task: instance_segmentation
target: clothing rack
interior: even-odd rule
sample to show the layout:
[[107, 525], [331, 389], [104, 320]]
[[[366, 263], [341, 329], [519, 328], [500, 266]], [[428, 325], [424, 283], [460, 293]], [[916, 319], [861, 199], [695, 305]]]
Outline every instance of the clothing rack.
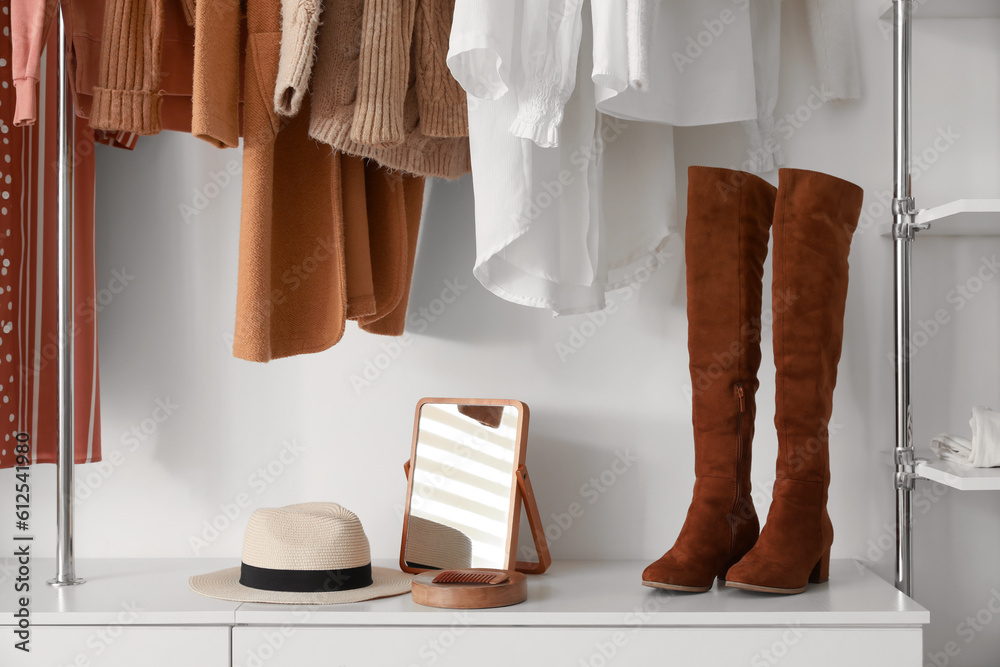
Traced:
[[[895, 359], [895, 435], [896, 543], [895, 586], [909, 596], [912, 590], [912, 495], [916, 478], [912, 431], [909, 358], [912, 243], [917, 226], [915, 206], [910, 187], [911, 119], [911, 25], [915, 0], [893, 0], [894, 52], [894, 195], [893, 204]], [[73, 545], [74, 429], [74, 357], [72, 335], [74, 330], [73, 267], [73, 175], [75, 110], [69, 83], [67, 48], [70, 40], [63, 15], [58, 11], [58, 142], [60, 157], [58, 165], [58, 281], [59, 383], [57, 485], [57, 547], [56, 576], [47, 583], [57, 587], [79, 585], [86, 581], [76, 576]]]
[[73, 545], [74, 473], [75, 453], [74, 370], [74, 233], [73, 224], [74, 210], [73, 189], [75, 109], [70, 86], [68, 51], [71, 39], [64, 18], [66, 8], [62, 7], [58, 12], [58, 91], [56, 100], [58, 121], [58, 147], [59, 151], [57, 200], [58, 230], [58, 374], [58, 398], [57, 511], [57, 545], [56, 576], [47, 582], [54, 587], [81, 585], [85, 580], [76, 576]]

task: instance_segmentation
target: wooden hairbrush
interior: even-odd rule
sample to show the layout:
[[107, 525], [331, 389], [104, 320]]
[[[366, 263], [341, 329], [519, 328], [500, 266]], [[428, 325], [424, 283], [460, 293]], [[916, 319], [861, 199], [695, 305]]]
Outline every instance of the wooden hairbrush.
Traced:
[[471, 584], [489, 584], [491, 585], [500, 584], [506, 581], [510, 578], [509, 572], [503, 570], [480, 568], [478, 569], [455, 569], [442, 571], [436, 574], [432, 580], [434, 584], [462, 583]]
[[457, 609], [477, 609], [508, 606], [522, 602], [527, 598], [527, 576], [521, 572], [490, 569], [473, 569], [452, 570], [423, 572], [415, 577], [412, 584], [412, 600], [418, 604], [434, 607]]

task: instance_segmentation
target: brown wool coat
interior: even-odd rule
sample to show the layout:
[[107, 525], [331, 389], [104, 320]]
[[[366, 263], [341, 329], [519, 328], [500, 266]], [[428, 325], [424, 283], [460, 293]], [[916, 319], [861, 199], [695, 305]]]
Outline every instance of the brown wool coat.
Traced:
[[[309, 99], [301, 100], [303, 114], [290, 119], [277, 116], [273, 103], [281, 50], [279, 0], [249, 0], [246, 11], [247, 33], [243, 72], [244, 110], [243, 194], [234, 356], [260, 362], [327, 349], [341, 339], [347, 318], [358, 319], [365, 329], [401, 335], [412, 261], [406, 236], [409, 226], [419, 225], [420, 201], [412, 192], [423, 192], [423, 179], [408, 178], [335, 151], [308, 138]], [[199, 47], [194, 70], [195, 101], [193, 127], [199, 137], [219, 147], [237, 143], [240, 58], [230, 52], [239, 31], [240, 14], [237, 0], [217, 0], [220, 4], [208, 13], [199, 1], [196, 28]], [[369, 202], [369, 192], [401, 191], [401, 197]], [[407, 215], [406, 201], [414, 202], [416, 223]]]
[[360, 328], [371, 333], [393, 336], [403, 335], [421, 215], [425, 179], [396, 172], [389, 172], [369, 161], [366, 167], [366, 187], [372, 247], [382, 250], [377, 255], [378, 262], [373, 262], [374, 291], [376, 303], [376, 314], [359, 318]]
[[341, 156], [341, 196], [344, 219], [345, 251], [347, 266], [347, 319], [357, 320], [376, 314], [376, 300], [372, 267], [371, 247], [366, 196], [366, 170], [363, 160], [349, 156]]
[[245, 70], [243, 188], [234, 355], [255, 362], [323, 350], [338, 342], [343, 334], [346, 316], [346, 296], [342, 209], [338, 190], [341, 176], [341, 161], [308, 138], [305, 118], [282, 122], [274, 112], [271, 100], [277, 73], [281, 37], [278, 0], [248, 0], [246, 13], [248, 37]]

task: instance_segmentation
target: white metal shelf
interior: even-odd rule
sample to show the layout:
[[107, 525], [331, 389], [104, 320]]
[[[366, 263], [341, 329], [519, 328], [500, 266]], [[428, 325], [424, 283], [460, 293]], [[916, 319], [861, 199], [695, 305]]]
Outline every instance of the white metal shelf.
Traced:
[[[1000, 1], [996, 0], [917, 0], [913, 18], [1000, 18]], [[881, 20], [891, 22], [892, 18], [892, 2], [881, 2], [879, 16]]]
[[916, 453], [919, 459], [915, 467], [915, 471], [918, 476], [924, 479], [942, 484], [958, 490], [975, 491], [1000, 491], [1000, 468], [970, 468], [939, 459], [932, 451], [927, 450]]
[[[893, 223], [900, 226], [909, 221], [926, 228], [918, 234], [973, 238], [1000, 236], [1000, 200], [957, 200], [941, 206], [921, 211], [912, 216], [902, 213], [898, 207], [905, 203], [911, 205], [915, 198], [912, 189], [912, 137], [913, 19], [959, 19], [1000, 18], [1000, 0], [916, 0], [892, 3], [882, 0], [879, 15], [880, 30], [885, 38], [891, 38], [893, 66]], [[895, 583], [899, 590], [909, 595], [913, 585], [912, 478], [921, 477], [960, 489], [1000, 489], [1000, 476], [997, 471], [967, 470], [930, 458], [913, 465], [912, 419], [914, 415], [911, 392], [911, 363], [908, 355], [897, 355], [895, 362], [895, 444], [893, 460], [895, 471], [896, 546]], [[903, 229], [904, 234], [892, 235], [892, 225], [880, 230], [892, 236], [894, 289], [893, 308], [895, 350], [905, 349], [909, 343], [912, 329], [911, 315], [914, 229]]]
[[[939, 206], [918, 211], [915, 223], [930, 225], [927, 229], [918, 232], [918, 236], [949, 236], [953, 237], [972, 236], [1000, 236], [1000, 199], [958, 199]], [[891, 224], [880, 225], [881, 236], [891, 237]], [[1000, 8], [1000, 0], [996, 3]]]

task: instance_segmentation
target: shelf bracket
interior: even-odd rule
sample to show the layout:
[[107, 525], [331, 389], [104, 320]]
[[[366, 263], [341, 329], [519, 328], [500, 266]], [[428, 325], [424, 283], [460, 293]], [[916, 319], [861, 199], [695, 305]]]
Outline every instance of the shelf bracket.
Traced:
[[894, 240], [905, 239], [912, 240], [915, 236], [915, 232], [914, 225], [907, 223], [894, 223], [892, 229], [893, 236]]
[[915, 483], [919, 476], [914, 472], [897, 472], [895, 475], [895, 483], [894, 485], [897, 490], [902, 490], [913, 491], [915, 488]]
[[916, 213], [915, 202], [914, 197], [906, 197], [904, 198], [894, 198], [892, 201], [892, 211], [894, 215], [912, 215]]
[[912, 222], [916, 213], [915, 200], [911, 197], [905, 197], [892, 199], [892, 211], [895, 219], [902, 219], [902, 222], [898, 222], [893, 225], [893, 235], [895, 239], [905, 239], [912, 240], [915, 236], [915, 232], [925, 230], [931, 228], [929, 223], [919, 223]]
[[912, 448], [905, 447], [903, 448], [895, 448], [894, 453], [896, 472], [894, 477], [895, 483], [894, 485], [897, 490], [906, 490], [910, 491], [914, 490], [916, 481], [919, 477], [915, 472], [915, 463], [914, 452]]

